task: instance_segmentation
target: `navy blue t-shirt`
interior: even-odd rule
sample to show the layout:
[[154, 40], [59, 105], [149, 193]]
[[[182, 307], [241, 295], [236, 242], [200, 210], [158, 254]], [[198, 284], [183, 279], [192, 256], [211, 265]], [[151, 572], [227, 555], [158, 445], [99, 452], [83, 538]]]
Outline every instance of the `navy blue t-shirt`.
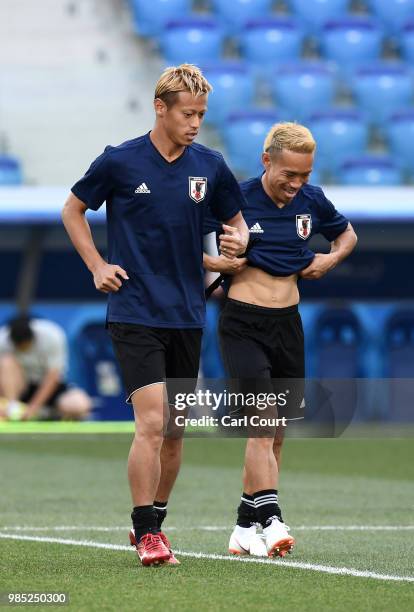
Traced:
[[[241, 183], [241, 189], [246, 201], [242, 208], [243, 215], [249, 228], [251, 245], [247, 255], [249, 265], [257, 267], [274, 276], [288, 276], [299, 272], [311, 263], [315, 255], [309, 247], [309, 240], [316, 234], [321, 233], [329, 242], [334, 240], [347, 228], [348, 220], [336, 210], [332, 203], [327, 199], [320, 187], [305, 184], [290, 203], [279, 209], [271, 198], [267, 195], [263, 188], [261, 177], [256, 177]], [[206, 219], [204, 232], [221, 231], [217, 223], [211, 217]]]
[[89, 209], [97, 210], [106, 200], [108, 243], [108, 263], [119, 265], [126, 270], [130, 280], [123, 280], [121, 290], [109, 294], [107, 321], [133, 323], [152, 327], [199, 328], [205, 324], [205, 306], [202, 259], [203, 247], [203, 225], [206, 209], [218, 220], [225, 221], [237, 214], [243, 205], [243, 197], [239, 186], [220, 153], [198, 144], [187, 146], [181, 156], [170, 164], [152, 144], [149, 133], [115, 147], [109, 146], [92, 164], [83, 178], [72, 187], [72, 191]]

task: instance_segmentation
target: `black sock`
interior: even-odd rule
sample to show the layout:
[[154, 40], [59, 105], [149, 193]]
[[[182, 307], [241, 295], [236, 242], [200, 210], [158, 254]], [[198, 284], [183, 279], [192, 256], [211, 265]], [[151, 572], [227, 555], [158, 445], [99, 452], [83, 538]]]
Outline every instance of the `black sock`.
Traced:
[[281, 512], [278, 503], [278, 494], [277, 490], [268, 489], [270, 490], [265, 490], [259, 491], [253, 494], [258, 520], [261, 524], [263, 528], [267, 527], [271, 522], [274, 517], [281, 519]]
[[159, 531], [157, 524], [157, 515], [154, 509], [153, 505], [147, 505], [145, 506], [140, 506], [134, 507], [131, 516], [136, 537], [137, 541], [146, 533], [158, 533]]
[[165, 502], [154, 501], [154, 508], [156, 512], [157, 516], [157, 521], [158, 529], [160, 529], [161, 531], [162, 524], [166, 517], [167, 513], [167, 501]]
[[241, 498], [241, 502], [237, 510], [237, 525], [244, 528], [249, 528], [253, 524], [258, 521], [257, 516], [254, 499], [252, 496], [243, 492]]

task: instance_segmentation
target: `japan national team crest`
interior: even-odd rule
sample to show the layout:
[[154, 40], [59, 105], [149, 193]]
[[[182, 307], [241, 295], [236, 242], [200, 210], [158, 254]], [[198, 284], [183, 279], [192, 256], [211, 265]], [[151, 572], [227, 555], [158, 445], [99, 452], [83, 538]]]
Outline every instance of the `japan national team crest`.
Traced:
[[191, 199], [197, 203], [203, 201], [206, 195], [207, 189], [207, 177], [189, 177], [189, 195]]
[[305, 214], [301, 215], [296, 215], [296, 223], [297, 233], [299, 237], [305, 240], [310, 237], [312, 226], [312, 220], [310, 214]]

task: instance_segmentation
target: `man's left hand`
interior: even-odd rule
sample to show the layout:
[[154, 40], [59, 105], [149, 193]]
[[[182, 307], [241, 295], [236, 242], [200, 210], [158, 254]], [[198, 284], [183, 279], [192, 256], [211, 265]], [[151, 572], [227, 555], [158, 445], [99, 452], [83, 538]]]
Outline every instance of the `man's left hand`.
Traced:
[[310, 265], [302, 270], [299, 274], [301, 278], [309, 280], [314, 280], [318, 279], [322, 277], [337, 265], [337, 260], [336, 256], [332, 253], [326, 254], [317, 253], [314, 258]]
[[223, 224], [223, 229], [225, 233], [219, 236], [220, 246], [220, 252], [225, 256], [229, 258], [237, 257], [245, 252], [247, 246], [245, 242], [242, 238], [237, 228], [227, 225]]

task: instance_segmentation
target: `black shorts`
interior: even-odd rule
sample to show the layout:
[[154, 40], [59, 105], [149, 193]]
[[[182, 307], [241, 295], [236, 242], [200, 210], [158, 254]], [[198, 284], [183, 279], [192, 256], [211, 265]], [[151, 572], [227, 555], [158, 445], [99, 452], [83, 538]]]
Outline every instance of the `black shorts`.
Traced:
[[[202, 333], [202, 329], [184, 329], [148, 327], [136, 324], [109, 322], [108, 329], [119, 365], [127, 395], [127, 403], [131, 403], [131, 397], [135, 391], [153, 384], [167, 382], [169, 399], [176, 392], [192, 392], [196, 385], [199, 367]], [[181, 379], [182, 390], [177, 380], [177, 387], [171, 379]], [[188, 388], [189, 383], [192, 388]]]
[[[52, 408], [56, 408], [57, 401], [60, 396], [67, 391], [68, 387], [66, 383], [60, 383], [55, 391], [52, 395], [47, 402], [47, 406]], [[28, 404], [38, 389], [40, 384], [30, 383], [23, 392], [20, 397], [20, 401]]]
[[[231, 379], [232, 390], [241, 393], [266, 393], [281, 394], [277, 409], [278, 417], [289, 419], [303, 418], [305, 365], [304, 352], [304, 337], [301, 319], [297, 306], [282, 308], [268, 308], [228, 299], [219, 319], [219, 336], [222, 355], [227, 374]], [[245, 408], [238, 406], [232, 406], [230, 412], [233, 417], [245, 413]]]
[[[60, 396], [69, 389], [67, 383], [60, 383], [55, 391], [48, 401], [46, 406], [43, 406], [41, 410], [36, 417], [38, 420], [60, 420], [61, 418], [57, 408], [57, 403]], [[39, 388], [39, 384], [33, 383], [30, 382], [19, 398], [23, 403], [29, 403]]]

